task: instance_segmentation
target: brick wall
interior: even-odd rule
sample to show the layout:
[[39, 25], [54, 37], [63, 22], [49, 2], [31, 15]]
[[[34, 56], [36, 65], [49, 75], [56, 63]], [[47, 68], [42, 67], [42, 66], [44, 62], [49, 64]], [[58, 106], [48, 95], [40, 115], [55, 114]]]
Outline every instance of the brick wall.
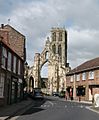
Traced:
[[93, 92], [94, 96], [95, 94], [99, 94], [99, 88], [93, 88]]
[[24, 36], [20, 33], [8, 25], [4, 27], [9, 31], [9, 43], [12, 49], [23, 59], [24, 59], [25, 55], [25, 50], [24, 52], [25, 48], [25, 36]]
[[6, 30], [0, 29], [0, 37], [2, 37], [5, 43], [8, 44], [9, 44], [9, 40], [8, 37], [9, 33], [8, 30]]
[[1, 26], [0, 31], [0, 36], [4, 38], [2, 39], [7, 43], [5, 44], [9, 45], [12, 50], [16, 53], [23, 59], [25, 60], [26, 56], [25, 45], [25, 36], [20, 33], [12, 27], [9, 25], [5, 25], [4, 27], [3, 25], [3, 29]]

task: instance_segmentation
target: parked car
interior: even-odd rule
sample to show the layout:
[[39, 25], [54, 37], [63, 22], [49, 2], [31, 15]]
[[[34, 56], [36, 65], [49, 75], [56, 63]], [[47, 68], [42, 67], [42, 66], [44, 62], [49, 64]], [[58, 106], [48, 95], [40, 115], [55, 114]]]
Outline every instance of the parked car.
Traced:
[[59, 96], [59, 93], [57, 92], [53, 92], [52, 95], [55, 96]]
[[65, 98], [65, 91], [61, 91], [59, 94], [60, 99], [61, 98]]
[[44, 99], [44, 93], [43, 95], [42, 91], [34, 91], [34, 97], [33, 95], [34, 99], [40, 99], [40, 100]]

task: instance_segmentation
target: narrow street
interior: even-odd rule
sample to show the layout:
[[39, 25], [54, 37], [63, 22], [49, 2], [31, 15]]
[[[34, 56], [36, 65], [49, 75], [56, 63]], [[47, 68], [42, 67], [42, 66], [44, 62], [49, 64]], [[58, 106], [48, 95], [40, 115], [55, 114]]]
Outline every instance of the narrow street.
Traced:
[[17, 116], [11, 119], [12, 120], [16, 120], [14, 119], [19, 120], [98, 120], [99, 118], [99, 114], [95, 113], [88, 109], [91, 106], [88, 104], [83, 103], [79, 103], [68, 101], [66, 101], [57, 97], [49, 97], [45, 98], [45, 100], [41, 101], [38, 100], [36, 105], [30, 109], [20, 116]]

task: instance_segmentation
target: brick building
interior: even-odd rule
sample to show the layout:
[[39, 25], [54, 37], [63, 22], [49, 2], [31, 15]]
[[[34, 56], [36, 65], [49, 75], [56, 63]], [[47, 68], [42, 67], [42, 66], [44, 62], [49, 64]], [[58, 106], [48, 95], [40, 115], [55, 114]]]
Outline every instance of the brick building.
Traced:
[[3, 39], [7, 45], [9, 45], [12, 50], [16, 53], [25, 61], [26, 59], [26, 50], [25, 45], [26, 47], [25, 42], [25, 36], [13, 28], [12, 26], [8, 25], [1, 24], [0, 31], [0, 36], [4, 38]]
[[2, 23], [0, 30], [0, 106], [2, 105], [11, 104], [19, 101], [23, 99], [23, 93], [24, 75], [24, 63], [26, 58], [25, 41], [25, 36], [20, 33], [14, 29], [14, 28], [9, 25], [5, 25], [5, 27]]
[[70, 96], [71, 93], [72, 95], [74, 98], [74, 99], [78, 99], [81, 98], [81, 100], [85, 100], [92, 101], [93, 96], [97, 93], [99, 94], [99, 57], [88, 61], [87, 61], [79, 66], [78, 66], [72, 70], [68, 73], [67, 72], [66, 79], [66, 83], [68, 95]]

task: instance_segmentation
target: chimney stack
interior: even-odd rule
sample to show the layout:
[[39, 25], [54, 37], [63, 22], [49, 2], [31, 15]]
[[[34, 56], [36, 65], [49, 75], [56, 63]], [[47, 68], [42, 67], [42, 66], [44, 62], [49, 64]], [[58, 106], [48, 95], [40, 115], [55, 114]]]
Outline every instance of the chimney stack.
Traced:
[[4, 29], [4, 24], [1, 24], [1, 29]]

